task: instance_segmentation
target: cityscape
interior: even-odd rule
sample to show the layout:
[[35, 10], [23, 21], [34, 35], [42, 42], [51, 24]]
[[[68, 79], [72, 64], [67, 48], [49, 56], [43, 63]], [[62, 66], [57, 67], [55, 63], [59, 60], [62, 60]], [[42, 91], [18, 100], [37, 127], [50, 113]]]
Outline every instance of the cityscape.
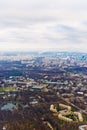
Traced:
[[0, 55], [0, 130], [56, 130], [83, 130], [87, 129], [87, 55], [86, 53], [68, 52], [32, 52], [16, 52], [12, 53], [8, 52]]
[[87, 0], [0, 0], [0, 130], [87, 130]]

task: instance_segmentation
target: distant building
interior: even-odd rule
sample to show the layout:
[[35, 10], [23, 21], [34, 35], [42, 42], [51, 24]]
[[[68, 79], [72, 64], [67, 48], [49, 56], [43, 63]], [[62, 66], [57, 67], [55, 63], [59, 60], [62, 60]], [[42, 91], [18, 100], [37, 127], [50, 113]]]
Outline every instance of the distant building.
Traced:
[[6, 128], [7, 127], [3, 126], [2, 130], [6, 130]]
[[32, 90], [39, 91], [40, 91], [45, 87], [41, 86], [34, 86], [33, 85]]

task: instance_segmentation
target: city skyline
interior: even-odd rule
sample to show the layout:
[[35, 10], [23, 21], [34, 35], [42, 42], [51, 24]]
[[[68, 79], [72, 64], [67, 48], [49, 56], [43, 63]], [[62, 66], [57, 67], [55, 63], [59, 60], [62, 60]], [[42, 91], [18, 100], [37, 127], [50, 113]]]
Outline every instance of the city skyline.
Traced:
[[66, 0], [66, 3], [64, 0], [58, 1], [60, 0], [44, 0], [40, 1], [40, 0], [35, 1], [35, 0], [30, 1], [26, 0], [14, 0], [16, 1], [8, 0], [10, 1], [2, 0], [4, 1], [0, 1], [0, 51], [34, 51], [38, 50], [43, 51], [47, 50], [48, 52], [49, 50], [56, 51], [54, 50], [63, 51], [74, 51], [79, 52], [77, 51], [83, 52], [87, 52], [87, 48], [86, 44], [87, 40], [86, 38], [87, 32], [87, 5], [87, 1], [85, 0], [74, 1], [70, 0]]

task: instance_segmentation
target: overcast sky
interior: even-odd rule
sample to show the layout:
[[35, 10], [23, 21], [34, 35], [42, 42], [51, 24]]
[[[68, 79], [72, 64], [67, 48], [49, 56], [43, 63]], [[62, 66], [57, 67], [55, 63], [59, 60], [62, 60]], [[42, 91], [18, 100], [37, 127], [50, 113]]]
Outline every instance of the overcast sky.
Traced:
[[87, 52], [87, 0], [0, 0], [0, 50], [4, 51], [4, 50], [9, 51], [22, 50], [20, 51], [31, 50], [48, 50], [69, 51], [80, 51]]

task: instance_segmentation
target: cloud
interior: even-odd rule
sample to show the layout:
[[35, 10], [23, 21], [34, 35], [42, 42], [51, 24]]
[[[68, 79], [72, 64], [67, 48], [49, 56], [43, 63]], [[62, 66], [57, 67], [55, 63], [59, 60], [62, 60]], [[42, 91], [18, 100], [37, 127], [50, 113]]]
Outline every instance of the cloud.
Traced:
[[81, 51], [85, 51], [87, 50], [86, 46], [87, 38], [87, 1], [85, 0], [74, 1], [70, 0], [65, 0], [67, 1], [61, 0], [62, 1], [56, 0], [31, 0], [33, 1], [27, 0], [14, 0], [16, 1], [8, 0], [2, 0], [4, 1], [0, 1], [0, 50], [24, 50], [49, 49], [49, 50], [55, 48], [53, 49], [72, 51], [77, 50]]

